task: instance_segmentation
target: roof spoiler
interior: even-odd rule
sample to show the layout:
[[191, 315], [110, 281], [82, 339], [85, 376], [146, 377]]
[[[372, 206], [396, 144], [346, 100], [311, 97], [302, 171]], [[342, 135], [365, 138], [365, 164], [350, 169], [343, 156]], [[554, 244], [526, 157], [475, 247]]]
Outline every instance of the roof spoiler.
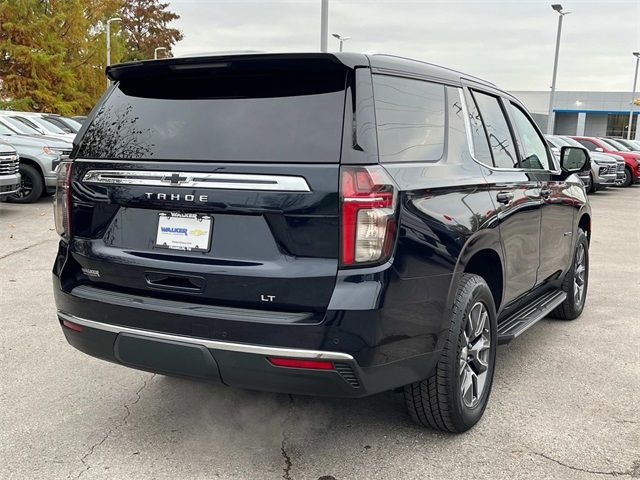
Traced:
[[192, 57], [177, 57], [155, 60], [138, 61], [119, 64], [107, 67], [106, 74], [110, 80], [115, 81], [138, 78], [159, 77], [170, 75], [191, 75], [197, 72], [202, 74], [213, 75], [224, 70], [224, 73], [263, 70], [286, 70], [311, 72], [315, 70], [321, 71], [350, 69], [358, 65], [368, 66], [368, 61], [364, 55], [354, 54], [304, 53], [266, 54], [241, 54], [235, 53], [231, 55], [212, 55]]

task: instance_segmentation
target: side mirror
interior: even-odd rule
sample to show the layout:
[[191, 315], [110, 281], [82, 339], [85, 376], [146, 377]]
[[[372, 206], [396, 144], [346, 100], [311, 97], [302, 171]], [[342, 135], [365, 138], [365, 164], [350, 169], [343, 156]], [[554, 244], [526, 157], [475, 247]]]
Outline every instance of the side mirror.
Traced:
[[590, 158], [587, 150], [583, 148], [568, 146], [562, 146], [560, 156], [561, 169], [567, 173], [574, 173], [583, 171], [590, 168]]
[[603, 153], [601, 152], [604, 152], [604, 149], [600, 147], [596, 147], [595, 150], [595, 151]]

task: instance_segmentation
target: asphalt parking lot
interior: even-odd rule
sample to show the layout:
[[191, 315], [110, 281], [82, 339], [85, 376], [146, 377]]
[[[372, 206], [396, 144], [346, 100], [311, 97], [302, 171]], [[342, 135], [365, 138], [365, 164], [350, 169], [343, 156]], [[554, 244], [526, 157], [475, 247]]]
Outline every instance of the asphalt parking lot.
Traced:
[[414, 425], [405, 412], [401, 395], [391, 392], [359, 400], [312, 398], [245, 391], [135, 371], [86, 356], [67, 345], [55, 317], [50, 272], [57, 243], [50, 197], [30, 205], [0, 204], [0, 479], [132, 478], [185, 479], [383, 479], [419, 478], [424, 479], [567, 479], [640, 478], [640, 319], [637, 302], [640, 291], [640, 187], [600, 192], [591, 197], [594, 216], [589, 294], [584, 315], [573, 323], [545, 319], [516, 341], [500, 349], [492, 396], [485, 416], [473, 430], [460, 436], [436, 433]]

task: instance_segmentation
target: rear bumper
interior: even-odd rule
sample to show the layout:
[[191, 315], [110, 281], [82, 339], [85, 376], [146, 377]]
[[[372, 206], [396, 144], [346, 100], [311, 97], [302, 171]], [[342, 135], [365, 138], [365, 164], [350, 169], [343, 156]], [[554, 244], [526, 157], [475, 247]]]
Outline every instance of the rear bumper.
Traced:
[[[361, 367], [351, 355], [340, 352], [287, 348], [219, 341], [139, 329], [98, 322], [59, 311], [58, 317], [67, 341], [75, 348], [89, 355], [126, 366], [157, 373], [190, 377], [208, 381], [219, 382], [234, 387], [304, 395], [346, 397], [362, 397], [391, 389], [426, 378], [434, 371], [440, 352], [434, 352], [407, 359], [373, 367]], [[269, 361], [269, 357], [330, 361], [333, 367], [329, 370], [316, 370], [275, 366]], [[75, 329], [64, 326], [63, 322], [70, 322]]]

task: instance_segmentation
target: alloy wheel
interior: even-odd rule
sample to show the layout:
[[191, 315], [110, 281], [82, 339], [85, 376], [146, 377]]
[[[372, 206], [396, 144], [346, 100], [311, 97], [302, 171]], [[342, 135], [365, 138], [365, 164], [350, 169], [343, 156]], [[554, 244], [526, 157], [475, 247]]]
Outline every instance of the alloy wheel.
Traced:
[[491, 342], [490, 321], [487, 307], [481, 302], [476, 302], [469, 312], [465, 326], [462, 334], [464, 343], [459, 358], [459, 370], [460, 391], [463, 402], [467, 407], [472, 408], [477, 405], [485, 389], [487, 381]]
[[574, 300], [577, 307], [581, 306], [584, 299], [584, 295], [586, 283], [586, 254], [584, 244], [580, 243], [577, 250], [576, 255], [574, 278]]
[[22, 175], [21, 180], [20, 188], [14, 195], [19, 198], [24, 198], [29, 196], [33, 191], [33, 179], [28, 175]]

